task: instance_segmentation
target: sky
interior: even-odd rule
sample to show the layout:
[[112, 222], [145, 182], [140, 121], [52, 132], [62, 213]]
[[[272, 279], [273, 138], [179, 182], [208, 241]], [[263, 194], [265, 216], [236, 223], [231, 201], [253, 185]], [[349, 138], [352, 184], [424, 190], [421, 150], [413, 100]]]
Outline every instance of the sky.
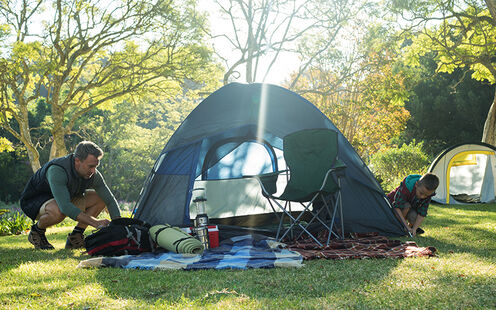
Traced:
[[[298, 68], [298, 60], [296, 56], [289, 53], [281, 53], [272, 67], [264, 82], [273, 84], [280, 85], [288, 78], [290, 74]], [[226, 21], [222, 19], [217, 6], [213, 1], [203, 1], [199, 1], [199, 6], [200, 10], [208, 12], [211, 31], [215, 34], [225, 33], [227, 31], [231, 29], [230, 24]], [[230, 64], [234, 63], [237, 59], [237, 55], [236, 51], [232, 51], [232, 46], [222, 39], [215, 39], [209, 42], [209, 43], [213, 45], [215, 50], [220, 53], [223, 57], [227, 58]], [[272, 59], [270, 56], [259, 60], [260, 62], [259, 67], [262, 68], [268, 67]], [[260, 70], [257, 74], [257, 78], [256, 82], [261, 82], [265, 74], [265, 70]], [[245, 80], [243, 71], [238, 81], [244, 82]], [[244, 69], [244, 66], [239, 66], [238, 69]], [[232, 58], [228, 56], [232, 54]]]

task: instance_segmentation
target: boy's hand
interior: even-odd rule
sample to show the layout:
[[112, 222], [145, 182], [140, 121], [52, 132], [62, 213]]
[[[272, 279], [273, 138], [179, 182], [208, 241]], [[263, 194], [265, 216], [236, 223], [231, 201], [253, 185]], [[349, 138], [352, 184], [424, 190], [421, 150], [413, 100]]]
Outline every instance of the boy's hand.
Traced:
[[410, 233], [414, 238], [416, 234], [416, 230], [412, 229], [414, 228], [409, 227], [408, 229]]

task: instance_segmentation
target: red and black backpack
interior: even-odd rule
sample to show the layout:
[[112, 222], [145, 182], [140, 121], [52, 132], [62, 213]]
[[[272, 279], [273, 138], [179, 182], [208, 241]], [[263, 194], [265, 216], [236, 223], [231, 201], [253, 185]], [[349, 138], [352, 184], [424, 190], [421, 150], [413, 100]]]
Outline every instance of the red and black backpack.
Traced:
[[149, 232], [150, 225], [140, 220], [129, 218], [119, 218], [111, 221], [109, 225], [98, 230], [89, 235], [85, 239], [85, 247], [89, 255], [94, 256], [109, 256], [132, 255], [139, 254], [145, 252], [151, 252], [153, 248]]

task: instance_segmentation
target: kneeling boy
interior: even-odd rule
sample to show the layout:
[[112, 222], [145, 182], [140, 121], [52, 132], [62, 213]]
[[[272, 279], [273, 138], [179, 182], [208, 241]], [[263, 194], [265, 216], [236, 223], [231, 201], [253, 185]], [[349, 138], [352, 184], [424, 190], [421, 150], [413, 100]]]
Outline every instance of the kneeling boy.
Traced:
[[431, 197], [435, 195], [435, 191], [439, 184], [439, 180], [437, 176], [431, 173], [428, 173], [422, 176], [420, 175], [410, 175], [405, 178], [397, 188], [390, 192], [387, 196], [393, 207], [396, 215], [409, 230], [412, 235], [423, 233], [423, 230], [419, 227], [424, 219], [427, 215], [427, 210], [431, 200]]

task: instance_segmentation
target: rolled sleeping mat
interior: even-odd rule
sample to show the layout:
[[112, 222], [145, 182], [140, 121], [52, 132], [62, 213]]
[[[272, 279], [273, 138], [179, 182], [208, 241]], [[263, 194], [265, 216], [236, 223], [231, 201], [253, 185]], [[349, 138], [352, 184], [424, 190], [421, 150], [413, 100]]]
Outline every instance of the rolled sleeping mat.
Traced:
[[149, 233], [153, 241], [159, 246], [169, 251], [177, 253], [196, 254], [202, 254], [204, 250], [202, 243], [197, 239], [183, 231], [177, 227], [173, 227], [167, 224], [165, 225], [157, 225], [153, 226], [149, 229]]

